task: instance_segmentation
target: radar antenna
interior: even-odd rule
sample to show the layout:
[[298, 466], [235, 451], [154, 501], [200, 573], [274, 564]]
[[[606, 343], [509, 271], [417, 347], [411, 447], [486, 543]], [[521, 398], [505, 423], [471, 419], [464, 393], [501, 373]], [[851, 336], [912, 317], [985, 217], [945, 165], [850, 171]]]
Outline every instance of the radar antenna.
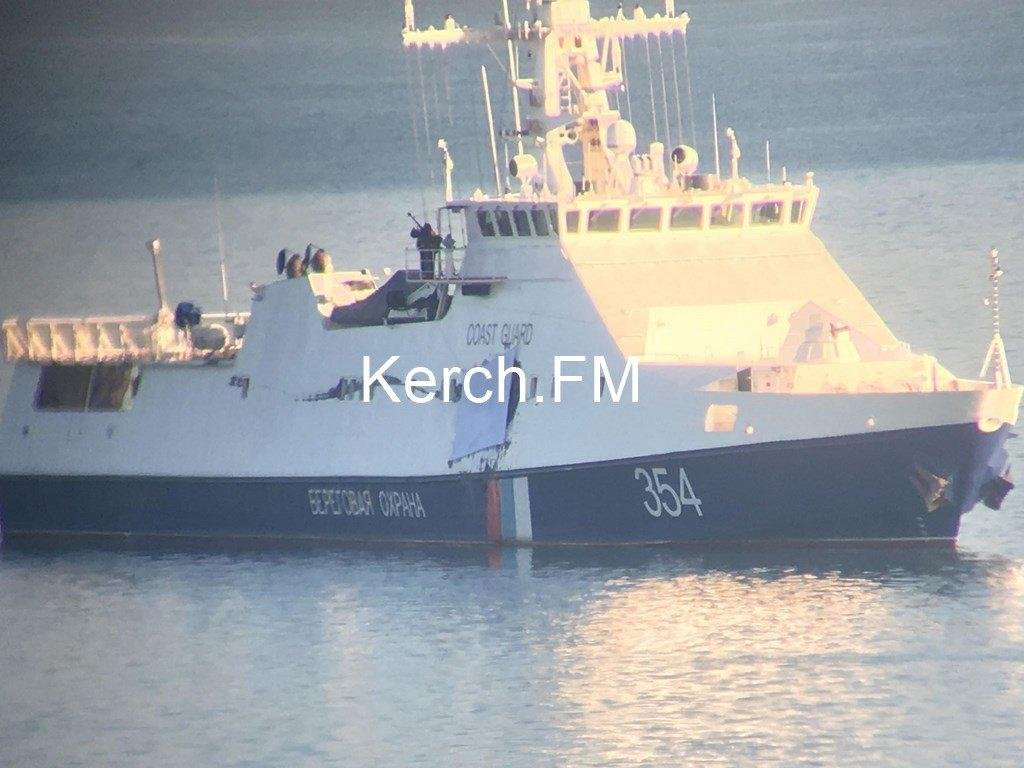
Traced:
[[[514, 129], [500, 134], [509, 140], [503, 149], [520, 157], [531, 155], [544, 172], [543, 181], [558, 199], [571, 200], [578, 192], [577, 184], [594, 193], [629, 191], [625, 174], [611, 174], [613, 158], [605, 141], [614, 124], [625, 131], [616, 99], [625, 84], [623, 53], [626, 42], [643, 43], [646, 60], [650, 62], [650, 38], [653, 34], [659, 58], [664, 137], [667, 141], [671, 130], [661, 37], [684, 37], [690, 19], [686, 13], [676, 14], [674, 1], [665, 3], [665, 13], [648, 16], [638, 3], [630, 19], [620, 10], [613, 16], [592, 18], [587, 0], [531, 0], [527, 5], [528, 20], [514, 21], [508, 0], [503, 0], [495, 27], [477, 30], [458, 25], [449, 14], [441, 27], [418, 28], [412, 0], [407, 0], [402, 45], [411, 48], [443, 51], [456, 44], [504, 45], [507, 55]], [[649, 71], [648, 80], [654, 145], [661, 143], [653, 79], [658, 76]], [[579, 148], [582, 167], [579, 180], [572, 177], [565, 151], [571, 145]], [[429, 142], [435, 142], [425, 110], [424, 129]], [[499, 197], [505, 193], [499, 172], [495, 190]], [[523, 74], [519, 67], [528, 61], [532, 71]], [[492, 165], [497, 166], [497, 152], [492, 149]], [[490, 87], [487, 83], [485, 105], [489, 101]], [[525, 59], [518, 55], [524, 47], [528, 50]], [[627, 112], [631, 110], [626, 89]], [[420, 92], [426, 88], [421, 77]]]

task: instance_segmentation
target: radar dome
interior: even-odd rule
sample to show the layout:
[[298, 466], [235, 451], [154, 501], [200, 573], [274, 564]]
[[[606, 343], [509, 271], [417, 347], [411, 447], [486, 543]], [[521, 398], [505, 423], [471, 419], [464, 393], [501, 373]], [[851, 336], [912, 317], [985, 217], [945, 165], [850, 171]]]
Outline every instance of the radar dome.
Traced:
[[606, 147], [617, 155], [622, 156], [631, 154], [635, 150], [637, 143], [636, 131], [633, 126], [629, 121], [620, 119], [609, 125], [607, 132]]
[[536, 159], [531, 155], [523, 153], [515, 156], [509, 162], [509, 171], [512, 176], [524, 184], [530, 182], [536, 177], [538, 164]]
[[685, 145], [678, 145], [671, 151], [671, 158], [674, 169], [679, 173], [687, 175], [692, 175], [697, 169], [699, 162], [699, 157], [697, 151], [692, 147]]

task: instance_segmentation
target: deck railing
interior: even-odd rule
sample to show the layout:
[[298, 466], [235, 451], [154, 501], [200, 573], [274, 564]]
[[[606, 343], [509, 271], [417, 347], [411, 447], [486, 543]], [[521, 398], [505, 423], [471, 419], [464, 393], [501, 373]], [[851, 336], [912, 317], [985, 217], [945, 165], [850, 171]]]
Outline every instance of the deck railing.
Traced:
[[203, 324], [194, 330], [184, 331], [175, 326], [167, 312], [157, 319], [152, 316], [137, 315], [73, 318], [33, 318], [26, 320], [9, 319], [2, 324], [6, 360], [70, 364], [126, 361], [185, 362], [195, 359], [224, 359], [233, 357], [241, 346], [248, 313], [213, 313], [203, 316]]
[[[509, 278], [503, 275], [465, 275], [463, 269], [466, 247], [427, 249], [411, 247], [405, 249], [405, 268], [407, 272], [407, 280], [411, 282], [426, 282], [442, 284], [489, 284], [503, 282]], [[432, 267], [428, 270], [423, 269], [428, 256]]]

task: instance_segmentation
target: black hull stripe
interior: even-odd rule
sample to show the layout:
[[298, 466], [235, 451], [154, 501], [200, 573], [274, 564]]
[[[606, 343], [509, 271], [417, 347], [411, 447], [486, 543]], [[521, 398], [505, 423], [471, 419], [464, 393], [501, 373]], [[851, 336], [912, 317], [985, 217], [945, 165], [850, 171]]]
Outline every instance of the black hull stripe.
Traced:
[[[0, 477], [0, 518], [7, 533], [118, 534], [175, 537], [479, 543], [501, 541], [561, 544], [694, 543], [704, 546], [750, 542], [791, 545], [795, 542], [847, 543], [954, 540], [961, 516], [979, 500], [985, 484], [1000, 472], [1007, 428], [983, 434], [973, 424], [958, 425], [796, 442], [762, 444], [518, 472], [415, 478], [324, 477], [300, 478], [47, 477], [33, 476]], [[922, 487], [916, 473], [939, 489], [933, 493]]]

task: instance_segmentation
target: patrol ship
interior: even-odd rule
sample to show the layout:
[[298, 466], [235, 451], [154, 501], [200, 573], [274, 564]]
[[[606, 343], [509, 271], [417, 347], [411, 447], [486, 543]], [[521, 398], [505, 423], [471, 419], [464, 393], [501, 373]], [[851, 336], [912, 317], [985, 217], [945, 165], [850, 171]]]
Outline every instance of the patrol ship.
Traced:
[[[739, 174], [739, 140], [727, 130], [728, 172], [721, 172], [716, 125], [714, 171], [703, 169], [692, 146], [655, 140], [643, 148], [622, 109], [628, 95], [627, 54], [684, 41], [689, 19], [671, 0], [650, 16], [641, 8], [593, 19], [587, 0], [532, 0], [523, 19], [478, 32], [446, 17], [440, 27], [417, 28], [412, 2], [406, 2], [405, 47], [440, 51], [459, 44], [496, 44], [506, 50], [515, 128], [500, 136], [511, 161], [500, 163], [485, 71], [483, 79], [496, 190], [454, 197], [452, 153], [437, 136], [445, 199], [404, 268], [377, 278], [367, 270], [307, 270], [293, 260], [294, 277], [254, 286], [251, 312], [203, 316], [188, 304], [171, 311], [162, 288], [158, 242], [150, 243], [161, 303], [156, 316], [10, 319], [3, 326], [6, 354], [16, 364], [0, 427], [0, 510], [5, 534], [119, 534], [535, 543], [806, 541], [949, 542], [957, 537], [961, 516], [980, 501], [996, 507], [1012, 486], [1004, 443], [1017, 419], [1022, 387], [1011, 382], [998, 326], [998, 257], [992, 254], [994, 336], [979, 380], [957, 378], [930, 356], [913, 352], [895, 336], [810, 231], [820, 193], [811, 175], [756, 184]], [[523, 374], [498, 378], [501, 367], [515, 365]]]

